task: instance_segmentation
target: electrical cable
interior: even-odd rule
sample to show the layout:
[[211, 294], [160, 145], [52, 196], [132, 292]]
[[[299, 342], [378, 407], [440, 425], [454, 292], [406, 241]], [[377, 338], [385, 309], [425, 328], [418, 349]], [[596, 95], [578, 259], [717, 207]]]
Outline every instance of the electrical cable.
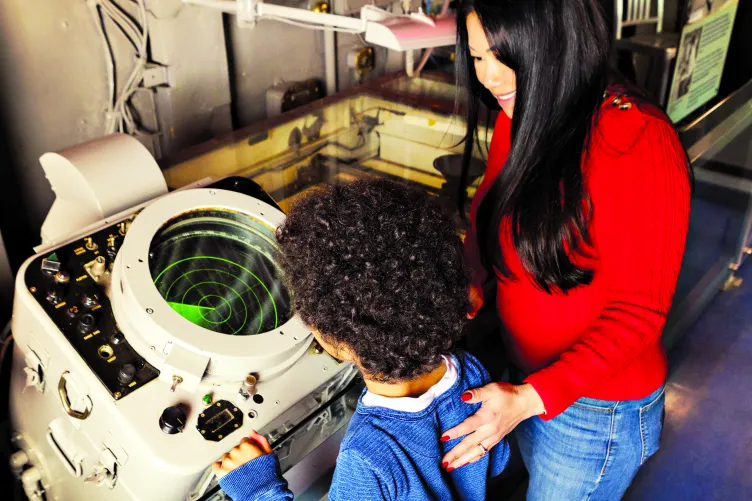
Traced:
[[[147, 62], [148, 61], [146, 51], [148, 40], [148, 26], [146, 16], [146, 10], [143, 0], [138, 0], [137, 3], [139, 7], [139, 21], [143, 27], [141, 33], [141, 43], [138, 49], [138, 61], [126, 83], [123, 92], [115, 105], [115, 110], [121, 118], [120, 132], [125, 132], [131, 134], [138, 130], [138, 126], [132, 116], [128, 109], [128, 104], [134, 93], [136, 88], [140, 85]], [[123, 14], [121, 12], [119, 18], [124, 22], [130, 24], [132, 28], [136, 28], [135, 24]], [[117, 8], [111, 0], [103, 0], [113, 5], [112, 9], [117, 11]]]
[[[108, 106], [105, 130], [106, 134], [111, 134], [115, 132], [123, 132], [132, 135], [143, 129], [133, 115], [131, 99], [139, 90], [147, 90], [141, 86], [148, 61], [148, 36], [149, 38], [147, 11], [144, 0], [130, 0], [137, 8], [137, 19], [135, 20], [117, 3], [113, 0], [92, 0], [90, 4], [104, 46], [108, 77]], [[105, 18], [110, 20], [134, 48], [136, 52], [136, 63], [127, 77], [121, 91], [117, 94], [116, 85], [116, 68], [112, 46], [103, 23]], [[156, 110], [156, 105], [152, 94], [152, 107]]]
[[142, 35], [138, 27], [113, 4], [108, 0], [101, 0], [102, 7], [108, 16], [138, 52], [141, 50], [142, 40]]
[[115, 97], [115, 77], [114, 58], [111, 45], [108, 37], [105, 31], [102, 16], [98, 4], [92, 1], [88, 3], [91, 13], [98, 31], [102, 40], [102, 44], [105, 54], [105, 58], [108, 83], [108, 107], [106, 115], [105, 126], [106, 131], [110, 128], [109, 124], [112, 119], [112, 114], [114, 109]]

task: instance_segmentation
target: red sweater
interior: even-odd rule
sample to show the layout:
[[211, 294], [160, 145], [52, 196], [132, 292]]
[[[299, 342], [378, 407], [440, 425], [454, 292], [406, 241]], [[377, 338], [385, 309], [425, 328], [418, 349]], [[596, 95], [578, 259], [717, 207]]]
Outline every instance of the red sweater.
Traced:
[[[547, 411], [544, 419], [552, 419], [581, 397], [609, 400], [641, 399], [659, 388], [666, 380], [667, 366], [661, 335], [674, 293], [684, 250], [689, 218], [690, 188], [686, 156], [675, 131], [658, 110], [645, 106], [620, 107], [611, 103], [613, 94], [605, 100], [593, 134], [593, 141], [583, 164], [584, 181], [594, 209], [590, 230], [596, 259], [587, 263], [595, 272], [592, 284], [571, 290], [568, 294], [548, 294], [536, 287], [517, 257], [509, 231], [503, 232], [500, 242], [504, 257], [515, 278], [498, 279], [497, 305], [511, 361], [530, 376], [526, 379], [540, 395]], [[473, 201], [471, 213], [474, 227], [479, 204], [505, 163], [510, 148], [511, 120], [500, 112], [493, 134], [485, 176]], [[476, 285], [487, 277], [480, 264], [475, 234], [472, 229], [466, 237], [466, 248]]]

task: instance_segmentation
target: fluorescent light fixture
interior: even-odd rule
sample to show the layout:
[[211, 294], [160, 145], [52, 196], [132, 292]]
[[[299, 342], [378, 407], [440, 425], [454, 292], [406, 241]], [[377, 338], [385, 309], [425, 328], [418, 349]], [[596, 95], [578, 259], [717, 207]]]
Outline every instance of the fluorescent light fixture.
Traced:
[[420, 13], [414, 13], [406, 15], [397, 15], [371, 5], [362, 7], [360, 18], [314, 12], [304, 9], [269, 4], [256, 0], [182, 0], [187, 4], [209, 7], [238, 16], [238, 22], [241, 26], [252, 27], [260, 18], [290, 23], [305, 28], [346, 32], [356, 34], [364, 34], [366, 42], [397, 51], [407, 51], [453, 45], [456, 39], [456, 22], [454, 14], [435, 19]]

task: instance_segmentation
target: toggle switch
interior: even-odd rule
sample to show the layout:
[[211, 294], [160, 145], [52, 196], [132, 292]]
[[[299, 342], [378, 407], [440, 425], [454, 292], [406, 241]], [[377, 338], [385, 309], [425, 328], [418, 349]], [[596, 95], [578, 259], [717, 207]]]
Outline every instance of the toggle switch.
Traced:
[[84, 238], [84, 246], [87, 250], [92, 251], [94, 251], [98, 249], [98, 245], [93, 241], [92, 237], [88, 237]]
[[46, 298], [49, 303], [53, 305], [56, 305], [62, 302], [64, 293], [60, 287], [52, 287], [47, 293]]
[[93, 308], [99, 304], [99, 296], [95, 293], [86, 293], [82, 298], [82, 304], [87, 308]]
[[179, 384], [183, 382], [183, 378], [181, 376], [177, 375], [173, 375], [172, 381], [172, 385], [170, 389], [171, 392], [175, 392], [176, 389]]

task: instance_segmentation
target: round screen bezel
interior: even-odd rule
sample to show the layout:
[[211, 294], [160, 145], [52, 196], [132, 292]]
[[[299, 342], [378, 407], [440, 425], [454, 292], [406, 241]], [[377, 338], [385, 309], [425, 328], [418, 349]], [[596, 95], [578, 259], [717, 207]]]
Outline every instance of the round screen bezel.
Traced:
[[[148, 266], [154, 283], [164, 300], [170, 303], [170, 298], [165, 296], [158, 283], [159, 278], [172, 266], [178, 263], [196, 258], [196, 256], [178, 256], [179, 260], [160, 269], [154, 268], [153, 253], [156, 246], [164, 244], [166, 239], [155, 243], [157, 239], [163, 237], [165, 232], [177, 232], [176, 236], [172, 234], [168, 239], [179, 238], [185, 233], [197, 231], [193, 223], [202, 223], [201, 219], [215, 219], [220, 223], [237, 225], [239, 233], [224, 238], [235, 238], [239, 242], [257, 245], [261, 246], [262, 259], [267, 259], [270, 266], [275, 267], [277, 276], [281, 278], [282, 271], [276, 262], [274, 254], [277, 250], [277, 246], [272, 228], [253, 217], [240, 211], [214, 207], [208, 208], [204, 207], [186, 211], [171, 218], [155, 233], [150, 244]], [[278, 286], [284, 289], [282, 297], [274, 297], [270, 291], [272, 284], [261, 281], [256, 277], [257, 270], [244, 268], [244, 263], [236, 259], [232, 259], [227, 256], [218, 257], [206, 255], [209, 259], [216, 258], [222, 261], [226, 261], [239, 268], [244, 270], [257, 279], [267, 293], [275, 309], [275, 317], [277, 313], [277, 303], [281, 300], [287, 299], [288, 303], [282, 318], [278, 319], [274, 328], [256, 332], [222, 332], [191, 322], [210, 332], [224, 335], [237, 336], [253, 336], [270, 332], [287, 322], [294, 316], [291, 293], [283, 282], [279, 281]], [[233, 232], [229, 231], [225, 233], [229, 235]], [[259, 331], [263, 325], [258, 325]]]
[[118, 256], [116, 275], [121, 283], [118, 293], [123, 295], [130, 323], [136, 327], [134, 334], [142, 338], [143, 346], [151, 346], [153, 351], [161, 357], [167, 354], [171, 343], [180, 344], [194, 351], [210, 355], [212, 359], [241, 361], [245, 359], [259, 360], [268, 358], [271, 365], [276, 359], [294, 351], [304, 342], [310, 342], [311, 332], [296, 315], [275, 330], [252, 336], [230, 336], [207, 330], [188, 321], [170, 307], [154, 285], [148, 261], [148, 254], [153, 236], [171, 219], [184, 212], [199, 209], [221, 209], [241, 212], [265, 225], [275, 232], [285, 219], [284, 214], [276, 208], [260, 200], [236, 192], [205, 188], [174, 192], [163, 197], [146, 207], [133, 221]]

